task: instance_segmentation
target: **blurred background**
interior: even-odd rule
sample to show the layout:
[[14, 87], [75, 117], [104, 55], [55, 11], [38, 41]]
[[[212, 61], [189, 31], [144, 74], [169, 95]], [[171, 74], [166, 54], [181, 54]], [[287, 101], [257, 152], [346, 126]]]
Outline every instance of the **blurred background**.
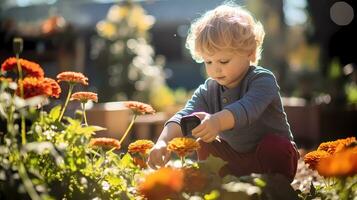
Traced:
[[[54, 78], [61, 71], [79, 71], [88, 76], [90, 85], [85, 90], [98, 93], [99, 104], [93, 105], [88, 112], [90, 123], [108, 127], [108, 132], [122, 132], [118, 122], [119, 113], [122, 108], [114, 103], [123, 100], [136, 100], [151, 104], [159, 113], [153, 116], [143, 116], [137, 120], [134, 137], [139, 138], [149, 137], [155, 140], [160, 132], [165, 121], [182, 106], [195, 88], [204, 81], [206, 77], [203, 66], [194, 62], [185, 46], [185, 42], [190, 22], [204, 12], [221, 4], [223, 0], [120, 0], [0, 0], [0, 62], [13, 55], [12, 43], [13, 37], [22, 37], [24, 41], [24, 51], [20, 57], [39, 63], [44, 69], [46, 76]], [[357, 95], [356, 12], [356, 1], [318, 0], [242, 0], [234, 2], [247, 8], [265, 26], [266, 36], [264, 43], [262, 59], [259, 64], [273, 71], [278, 80], [289, 121], [299, 147], [311, 147], [319, 142], [356, 135], [357, 131]], [[52, 105], [60, 103], [66, 97], [63, 91], [61, 99], [52, 101]], [[77, 104], [72, 104], [72, 110], [76, 109]], [[120, 120], [125, 124], [127, 120]]]

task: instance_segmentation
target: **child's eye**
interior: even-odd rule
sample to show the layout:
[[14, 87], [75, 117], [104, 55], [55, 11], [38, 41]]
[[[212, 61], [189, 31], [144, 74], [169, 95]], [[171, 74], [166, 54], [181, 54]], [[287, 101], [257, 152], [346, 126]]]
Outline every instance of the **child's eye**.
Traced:
[[225, 61], [220, 61], [221, 64], [225, 64], [229, 63], [229, 60]]
[[209, 64], [208, 65], [212, 63], [211, 61], [205, 61], [205, 64]]

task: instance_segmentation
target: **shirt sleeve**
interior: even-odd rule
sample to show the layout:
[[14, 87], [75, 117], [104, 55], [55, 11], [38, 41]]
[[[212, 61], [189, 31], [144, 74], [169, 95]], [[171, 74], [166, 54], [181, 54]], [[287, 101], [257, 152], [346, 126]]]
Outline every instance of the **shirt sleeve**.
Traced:
[[188, 100], [184, 108], [178, 112], [165, 123], [165, 126], [167, 123], [174, 122], [180, 124], [180, 121], [183, 116], [191, 114], [194, 112], [208, 111], [208, 105], [206, 99], [208, 91], [208, 82], [209, 80], [206, 81], [206, 82], [198, 87], [193, 94], [190, 100]]
[[224, 109], [231, 111], [234, 117], [235, 121], [234, 129], [238, 130], [245, 127], [250, 125], [257, 120], [268, 106], [274, 99], [279, 93], [279, 88], [277, 84], [276, 80], [273, 74], [267, 73], [259, 73], [254, 76], [250, 81], [247, 92], [243, 96], [242, 98], [235, 102], [224, 107]]

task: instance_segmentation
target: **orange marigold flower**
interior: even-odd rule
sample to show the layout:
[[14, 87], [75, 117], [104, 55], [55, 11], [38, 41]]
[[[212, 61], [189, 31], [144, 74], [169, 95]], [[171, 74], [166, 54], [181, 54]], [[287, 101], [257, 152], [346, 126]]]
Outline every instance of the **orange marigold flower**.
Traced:
[[189, 154], [195, 151], [200, 148], [200, 147], [199, 143], [195, 140], [191, 138], [179, 137], [177, 138], [175, 138], [169, 142], [168, 146], [168, 150], [175, 152], [179, 157], [184, 157]]
[[59, 85], [54, 79], [48, 78], [44, 78], [44, 82], [45, 84], [49, 84], [51, 87], [52, 91], [50, 96], [52, 97], [59, 98], [59, 97], [61, 93], [61, 89]]
[[[39, 79], [32, 77], [27, 77], [21, 82], [23, 83], [24, 99], [40, 95], [51, 96], [52, 92], [52, 89], [50, 84], [46, 84], [44, 81], [44, 79]], [[16, 93], [19, 97], [20, 95], [20, 89], [18, 86]]]
[[338, 141], [331, 141], [327, 142], [321, 143], [317, 149], [317, 151], [324, 151], [329, 153], [330, 154], [334, 154], [336, 150], [336, 148], [339, 143]]
[[133, 163], [138, 166], [142, 169], [146, 168], [147, 166], [146, 162], [143, 160], [139, 158], [135, 157], [133, 157]]
[[133, 101], [128, 101], [124, 102], [124, 105], [130, 109], [136, 114], [151, 114], [155, 113], [155, 111], [152, 107], [152, 106], [141, 102]]
[[[25, 74], [24, 73], [24, 77], [30, 77], [43, 78], [44, 76], [44, 72], [40, 65], [34, 62], [29, 61], [25, 59], [19, 59], [19, 62], [21, 66], [22, 70]], [[16, 58], [14, 57], [10, 57], [3, 62], [1, 66], [1, 69], [3, 73], [7, 71], [17, 70], [18, 69], [17, 67]]]
[[318, 150], [317, 151], [313, 151], [306, 154], [304, 158], [304, 162], [307, 164], [309, 164], [309, 168], [314, 169], [316, 169], [316, 167], [321, 158], [325, 158], [330, 156], [329, 152]]
[[356, 138], [354, 137], [349, 137], [349, 138], [334, 140], [336, 141], [325, 142], [320, 144], [317, 150], [322, 150], [327, 152], [331, 154], [337, 153], [338, 152], [342, 150], [346, 147], [356, 142]]
[[353, 148], [348, 148], [333, 155], [329, 157], [323, 158], [320, 161], [317, 166], [317, 170], [320, 175], [326, 177], [341, 177], [352, 176], [356, 174], [357, 174], [357, 147], [351, 147]]
[[120, 149], [121, 147], [120, 143], [117, 139], [111, 138], [106, 138], [102, 137], [104, 138], [92, 138], [90, 141], [89, 146], [96, 148], [99, 147], [110, 149], [114, 148], [116, 149]]
[[71, 95], [71, 100], [77, 100], [83, 102], [87, 102], [89, 100], [96, 102], [98, 101], [98, 98], [96, 93], [90, 92], [76, 92]]
[[154, 145], [154, 143], [152, 141], [148, 140], [138, 140], [132, 143], [128, 146], [128, 152], [130, 153], [134, 153], [147, 154], [147, 153]]
[[81, 73], [79, 72], [65, 71], [67, 72], [61, 72], [61, 73], [57, 75], [58, 82], [65, 81], [63, 82], [79, 83], [84, 85], [88, 85], [88, 78]]
[[208, 175], [198, 169], [196, 169], [191, 167], [189, 168], [182, 168], [181, 170], [183, 171], [184, 175], [184, 191], [191, 192], [199, 192], [203, 190], [206, 186], [209, 180]]
[[138, 191], [149, 200], [164, 200], [170, 198], [175, 198], [181, 190], [183, 186], [183, 172], [180, 170], [164, 167], [146, 176], [144, 181], [138, 185]]
[[339, 144], [337, 145], [335, 153], [339, 152], [345, 149], [350, 146], [350, 145], [355, 144], [357, 143], [356, 140], [356, 138], [354, 137], [349, 137], [347, 138], [338, 140], [339, 142]]

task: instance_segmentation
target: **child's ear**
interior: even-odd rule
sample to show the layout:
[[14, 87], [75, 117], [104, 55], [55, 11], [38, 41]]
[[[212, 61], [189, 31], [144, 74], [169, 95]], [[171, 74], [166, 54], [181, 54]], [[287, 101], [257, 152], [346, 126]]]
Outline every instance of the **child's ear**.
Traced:
[[254, 62], [256, 59], [256, 50], [254, 50], [248, 54], [248, 59], [252, 62]]

